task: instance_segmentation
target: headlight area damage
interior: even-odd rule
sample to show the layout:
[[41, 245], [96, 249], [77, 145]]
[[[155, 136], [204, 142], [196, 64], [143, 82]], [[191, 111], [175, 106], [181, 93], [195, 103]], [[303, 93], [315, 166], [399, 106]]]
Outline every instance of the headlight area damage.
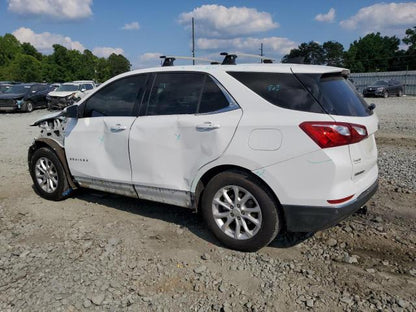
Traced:
[[[66, 177], [67, 187], [63, 192], [62, 196], [67, 196], [74, 190], [78, 188], [72, 179], [66, 159], [64, 145], [65, 131], [68, 120], [66, 116], [66, 109], [63, 111], [47, 115], [40, 119], [34, 122], [31, 126], [37, 126], [40, 128], [40, 132], [39, 136], [35, 138], [28, 152], [28, 164], [30, 168], [33, 155], [35, 152], [42, 148], [48, 149], [54, 153], [61, 163]], [[44, 164], [39, 164], [39, 168], [40, 176], [36, 179], [47, 179], [42, 176], [42, 172], [48, 178], [50, 178], [52, 172], [47, 172], [47, 169]], [[53, 183], [53, 180], [48, 182]]]

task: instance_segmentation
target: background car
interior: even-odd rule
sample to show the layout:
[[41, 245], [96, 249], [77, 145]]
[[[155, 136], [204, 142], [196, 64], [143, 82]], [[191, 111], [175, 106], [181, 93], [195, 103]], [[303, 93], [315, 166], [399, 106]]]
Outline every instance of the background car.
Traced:
[[91, 81], [74, 81], [76, 82], [65, 83], [57, 87], [54, 91], [50, 92], [47, 96], [47, 106], [49, 110], [62, 109], [68, 106], [73, 104], [85, 96], [86, 92], [95, 88], [95, 83]]
[[30, 112], [37, 108], [46, 107], [47, 104], [46, 99], [47, 94], [51, 91], [51, 86], [47, 84], [35, 83], [27, 83], [23, 84], [19, 84], [11, 85], [4, 93], [0, 95], [0, 111], [19, 111]]
[[382, 97], [386, 98], [390, 96], [391, 95], [402, 96], [403, 94], [403, 86], [399, 81], [393, 80], [386, 81], [382, 80], [380, 80], [369, 86], [363, 89], [363, 96], [366, 97]]

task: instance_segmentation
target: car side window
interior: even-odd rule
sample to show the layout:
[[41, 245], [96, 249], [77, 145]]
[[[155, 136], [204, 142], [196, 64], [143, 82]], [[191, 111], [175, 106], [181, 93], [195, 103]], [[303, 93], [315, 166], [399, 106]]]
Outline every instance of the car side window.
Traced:
[[138, 100], [139, 94], [142, 94], [146, 80], [146, 75], [134, 75], [136, 76], [125, 77], [113, 82], [97, 92], [87, 100], [84, 111], [84, 117], [116, 116], [132, 116], [133, 114], [135, 104]]
[[199, 101], [205, 77], [203, 73], [157, 73], [150, 96], [148, 106], [146, 111], [146, 115], [162, 115], [185, 114], [195, 114], [197, 111]]
[[229, 106], [230, 104], [228, 100], [222, 91], [213, 80], [211, 77], [207, 76], [205, 82], [202, 95], [201, 100], [198, 111], [198, 113], [205, 113], [217, 111], [225, 108]]
[[150, 96], [147, 108], [146, 115], [167, 115], [204, 113], [213, 112], [228, 107], [230, 104], [223, 92], [214, 81], [211, 77], [203, 73], [192, 73], [186, 72], [176, 73], [157, 73]]

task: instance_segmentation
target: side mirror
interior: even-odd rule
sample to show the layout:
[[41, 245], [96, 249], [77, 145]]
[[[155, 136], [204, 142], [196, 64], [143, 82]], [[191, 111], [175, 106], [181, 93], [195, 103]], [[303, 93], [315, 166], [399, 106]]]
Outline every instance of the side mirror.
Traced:
[[82, 87], [81, 92], [85, 92], [86, 90], [87, 89], [83, 88]]
[[73, 106], [68, 106], [66, 109], [66, 111], [65, 116], [71, 118], [78, 118], [78, 105], [71, 105]]

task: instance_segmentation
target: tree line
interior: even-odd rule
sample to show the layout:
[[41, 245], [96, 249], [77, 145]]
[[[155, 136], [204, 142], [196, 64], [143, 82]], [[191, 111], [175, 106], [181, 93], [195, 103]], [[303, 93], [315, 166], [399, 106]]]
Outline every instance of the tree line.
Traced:
[[[334, 41], [327, 41], [322, 44], [312, 41], [300, 44], [297, 48], [291, 50], [290, 53], [283, 57], [282, 62], [286, 63], [299, 61], [308, 64], [325, 65], [349, 68], [353, 72], [368, 72], [387, 71], [416, 70], [416, 26], [406, 30], [404, 39], [400, 39], [395, 36], [382, 36], [379, 32], [375, 33], [371, 33], [351, 43], [349, 49], [346, 51], [341, 43]], [[407, 45], [407, 50], [400, 49], [401, 42]]]
[[93, 80], [97, 82], [102, 82], [116, 75], [130, 70], [131, 66], [130, 62], [123, 55], [112, 54], [107, 58], [101, 58], [94, 55], [91, 51], [86, 49], [82, 53], [77, 50], [70, 50], [63, 46], [58, 44], [53, 45], [53, 53], [49, 55], [45, 55], [37, 51], [35, 47], [29, 43], [21, 43], [11, 34], [6, 34], [0, 37], [0, 81], [41, 82], [61, 82], [77, 80]]

